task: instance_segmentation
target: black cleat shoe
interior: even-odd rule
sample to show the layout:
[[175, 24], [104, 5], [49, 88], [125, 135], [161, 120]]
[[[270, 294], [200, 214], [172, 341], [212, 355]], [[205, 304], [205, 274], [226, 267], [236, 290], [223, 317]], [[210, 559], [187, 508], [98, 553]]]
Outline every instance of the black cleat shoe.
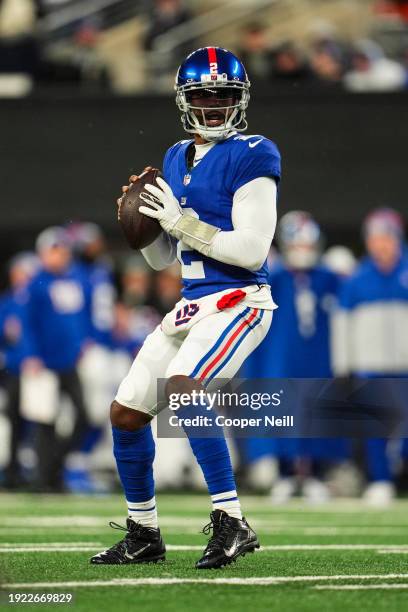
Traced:
[[108, 523], [113, 528], [127, 532], [125, 537], [119, 542], [108, 549], [94, 556], [90, 560], [90, 564], [128, 564], [157, 562], [165, 559], [165, 546], [160, 534], [160, 530], [155, 528], [146, 527], [128, 518], [126, 522], [127, 528], [123, 527], [113, 522]]
[[196, 569], [211, 569], [220, 568], [236, 560], [239, 556], [243, 556], [248, 552], [254, 552], [256, 548], [260, 547], [256, 534], [250, 527], [245, 518], [239, 519], [230, 516], [225, 512], [221, 510], [215, 510], [210, 514], [211, 522], [204, 527], [203, 531], [207, 536], [213, 529], [213, 534], [209, 540], [207, 546], [201, 559], [196, 564]]

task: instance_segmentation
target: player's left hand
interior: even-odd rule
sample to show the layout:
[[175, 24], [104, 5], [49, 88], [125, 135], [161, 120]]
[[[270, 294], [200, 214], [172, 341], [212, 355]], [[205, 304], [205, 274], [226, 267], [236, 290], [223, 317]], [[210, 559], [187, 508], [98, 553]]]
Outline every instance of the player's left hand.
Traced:
[[142, 206], [138, 208], [141, 213], [158, 220], [164, 231], [171, 234], [172, 230], [177, 222], [183, 214], [183, 212], [178, 201], [175, 197], [170, 186], [159, 176], [156, 180], [159, 187], [146, 183], [145, 188], [148, 193], [142, 192], [139, 197], [149, 206]]

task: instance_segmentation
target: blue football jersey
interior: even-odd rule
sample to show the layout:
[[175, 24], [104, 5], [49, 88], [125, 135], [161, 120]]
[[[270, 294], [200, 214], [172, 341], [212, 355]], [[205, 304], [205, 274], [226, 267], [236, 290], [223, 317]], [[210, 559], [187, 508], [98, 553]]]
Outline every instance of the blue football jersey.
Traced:
[[83, 275], [83, 283], [85, 294], [87, 315], [89, 328], [88, 331], [89, 338], [95, 342], [102, 345], [110, 346], [112, 329], [114, 324], [114, 312], [115, 292], [112, 272], [108, 263], [101, 261], [97, 261], [92, 263], [78, 262], [76, 265], [78, 272]]
[[[247, 136], [234, 134], [227, 139], [215, 144], [192, 170], [187, 167], [187, 150], [193, 140], [184, 140], [171, 147], [166, 154], [163, 166], [164, 177], [185, 212], [219, 228], [223, 231], [233, 231], [233, 227], [231, 213], [234, 193], [242, 186], [258, 177], [272, 177], [278, 182], [281, 174], [279, 150], [274, 143], [261, 135]], [[253, 284], [266, 284], [268, 275], [266, 263], [256, 272], [220, 262], [205, 256], [192, 249], [180, 241], [178, 245], [178, 258], [182, 266], [183, 296], [189, 299], [194, 299], [229, 288], [241, 287]]]
[[330, 317], [335, 306], [340, 286], [340, 279], [335, 273], [321, 265], [309, 270], [295, 272], [290, 270], [283, 264], [279, 262], [273, 266], [269, 278], [273, 296], [279, 307], [274, 313], [272, 324], [267, 336], [259, 346], [249, 357], [244, 366], [242, 375], [248, 377], [264, 377], [269, 378], [290, 377], [298, 378], [321, 377], [332, 377], [330, 353]]
[[66, 270], [55, 274], [43, 269], [33, 278], [28, 288], [27, 316], [31, 335], [33, 356], [40, 358], [49, 369], [59, 371], [69, 370], [75, 367], [87, 338], [88, 324], [83, 276], [75, 265], [70, 265]]

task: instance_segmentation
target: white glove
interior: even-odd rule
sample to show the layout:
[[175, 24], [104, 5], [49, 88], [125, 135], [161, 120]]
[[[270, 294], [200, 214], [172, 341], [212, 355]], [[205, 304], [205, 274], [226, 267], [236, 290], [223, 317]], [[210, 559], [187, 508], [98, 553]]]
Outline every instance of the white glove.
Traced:
[[178, 201], [175, 197], [170, 186], [159, 176], [156, 180], [160, 188], [154, 185], [146, 184], [145, 188], [148, 193], [142, 192], [139, 197], [149, 206], [140, 206], [139, 211], [145, 215], [158, 220], [164, 231], [171, 234], [178, 220], [182, 217], [183, 213]]
[[140, 206], [139, 211], [145, 215], [158, 220], [164, 231], [178, 240], [183, 240], [187, 245], [200, 252], [202, 248], [211, 243], [220, 229], [200, 220], [194, 216], [184, 213], [178, 201], [174, 196], [171, 187], [159, 176], [156, 180], [160, 188], [154, 185], [148, 184], [145, 185], [146, 192], [141, 192], [140, 197], [148, 206]]

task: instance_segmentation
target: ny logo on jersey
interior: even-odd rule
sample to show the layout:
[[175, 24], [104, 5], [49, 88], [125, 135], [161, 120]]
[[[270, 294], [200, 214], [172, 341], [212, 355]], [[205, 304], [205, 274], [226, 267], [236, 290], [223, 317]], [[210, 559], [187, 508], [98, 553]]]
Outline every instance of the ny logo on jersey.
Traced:
[[177, 311], [176, 316], [175, 325], [177, 326], [188, 323], [191, 319], [199, 310], [199, 305], [195, 303], [189, 303], [181, 309]]

